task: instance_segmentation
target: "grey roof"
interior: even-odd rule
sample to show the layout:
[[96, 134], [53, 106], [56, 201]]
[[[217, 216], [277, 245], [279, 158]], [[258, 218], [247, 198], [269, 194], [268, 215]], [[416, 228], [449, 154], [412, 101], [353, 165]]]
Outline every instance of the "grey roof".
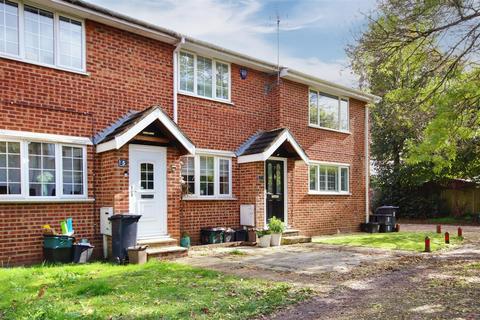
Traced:
[[288, 128], [278, 128], [273, 130], [265, 131], [258, 132], [249, 138], [245, 143], [240, 146], [236, 152], [236, 156], [242, 156], [262, 153], [267, 150], [270, 146], [274, 144], [277, 139], [285, 132], [289, 132]]
[[[95, 135], [93, 139], [93, 144], [98, 144], [112, 140], [117, 136], [122, 134], [127, 131], [144, 118], [157, 109], [163, 113], [170, 119], [170, 118], [164, 111], [161, 107], [157, 106], [153, 106], [142, 111], [130, 111], [124, 116], [108, 127], [101, 132]], [[186, 134], [172, 121], [172, 122], [183, 135], [187, 139], [193, 144]]]

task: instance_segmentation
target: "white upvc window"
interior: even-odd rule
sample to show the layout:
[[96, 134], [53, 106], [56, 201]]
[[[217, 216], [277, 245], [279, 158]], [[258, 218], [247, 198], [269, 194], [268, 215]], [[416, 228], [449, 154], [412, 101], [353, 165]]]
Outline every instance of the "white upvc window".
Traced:
[[9, 140], [0, 140], [0, 199], [42, 199], [75, 198], [87, 198], [87, 173], [86, 146], [70, 145], [39, 141]]
[[179, 84], [178, 82], [179, 92], [206, 98], [229, 102], [231, 87], [230, 64], [206, 57], [201, 56], [190, 52], [182, 51], [179, 54]]
[[309, 125], [313, 127], [324, 128], [345, 132], [349, 132], [349, 98], [336, 96], [324, 93], [311, 89], [309, 91]]
[[22, 1], [14, 1], [0, 0], [0, 56], [13, 59], [55, 68], [80, 72], [85, 72], [86, 68], [85, 55], [85, 29], [83, 20], [75, 18], [32, 4], [27, 4]]
[[309, 193], [314, 194], [349, 194], [349, 165], [345, 164], [325, 163], [320, 162], [318, 163], [311, 163], [309, 166]]
[[14, 2], [4, 0], [0, 0], [0, 53], [3, 53], [11, 55], [19, 55], [19, 13], [18, 4]]
[[231, 158], [226, 157], [214, 156], [206, 154], [200, 154], [202, 155], [190, 156], [186, 156], [182, 158], [182, 180], [184, 187], [185, 198], [219, 198], [232, 197], [232, 175]]

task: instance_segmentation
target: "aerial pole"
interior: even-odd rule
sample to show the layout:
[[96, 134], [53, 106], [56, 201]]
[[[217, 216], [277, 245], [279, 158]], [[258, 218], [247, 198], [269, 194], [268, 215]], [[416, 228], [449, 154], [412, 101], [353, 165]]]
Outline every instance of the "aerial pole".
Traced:
[[280, 41], [280, 17], [278, 11], [277, 11], [276, 15], [277, 41], [277, 85], [281, 84], [280, 83]]

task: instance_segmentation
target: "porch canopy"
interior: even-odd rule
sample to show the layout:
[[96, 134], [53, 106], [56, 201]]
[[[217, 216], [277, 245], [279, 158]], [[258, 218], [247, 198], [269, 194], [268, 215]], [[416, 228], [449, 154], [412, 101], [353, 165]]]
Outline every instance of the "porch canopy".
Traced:
[[300, 145], [287, 128], [280, 128], [269, 131], [258, 132], [247, 140], [237, 151], [237, 163], [247, 163], [251, 162], [264, 161], [273, 156], [291, 158], [297, 158], [302, 160], [306, 163], [308, 163], [309, 159], [302, 147]]
[[159, 106], [154, 106], [140, 112], [130, 112], [102, 132], [96, 135], [93, 140], [96, 147], [96, 152], [99, 153], [111, 150], [119, 149], [127, 143], [132, 142], [138, 144], [172, 146], [178, 147], [188, 154], [195, 154], [195, 145], [178, 126]]

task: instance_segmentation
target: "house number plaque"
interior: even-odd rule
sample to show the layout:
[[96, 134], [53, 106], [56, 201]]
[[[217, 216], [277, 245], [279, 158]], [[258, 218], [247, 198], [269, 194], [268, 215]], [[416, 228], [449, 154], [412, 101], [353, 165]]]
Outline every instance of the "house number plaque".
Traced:
[[129, 162], [125, 159], [119, 159], [118, 162], [118, 166], [121, 167], [126, 167], [128, 163]]

